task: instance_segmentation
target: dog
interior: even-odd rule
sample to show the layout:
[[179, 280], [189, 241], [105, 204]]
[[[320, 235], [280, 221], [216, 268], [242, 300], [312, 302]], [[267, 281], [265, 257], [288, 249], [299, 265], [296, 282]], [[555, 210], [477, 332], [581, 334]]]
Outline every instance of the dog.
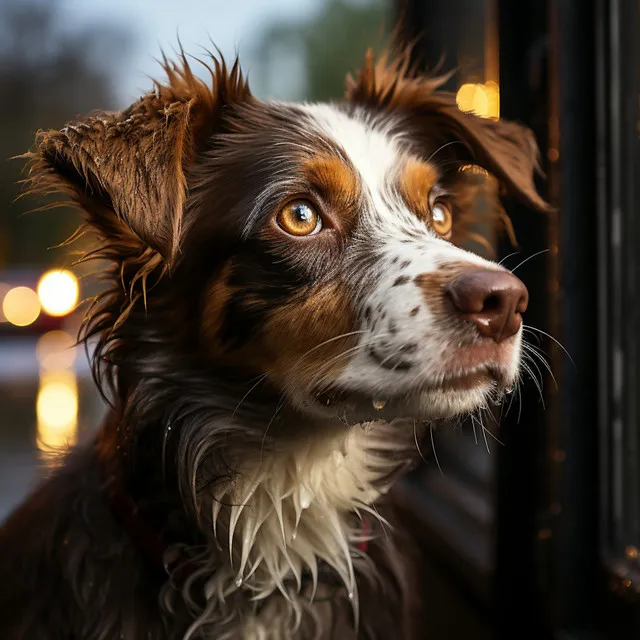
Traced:
[[28, 157], [27, 192], [65, 192], [81, 210], [97, 244], [84, 258], [103, 260], [106, 287], [88, 307], [80, 338], [92, 346], [93, 374], [110, 408], [99, 433], [66, 454], [62, 463], [5, 522], [0, 532], [0, 637], [8, 639], [148, 640], [198, 639], [417, 638], [423, 635], [420, 563], [396, 500], [397, 480], [417, 465], [419, 437], [439, 421], [467, 415], [502, 397], [519, 378], [523, 314], [529, 301], [525, 285], [507, 269], [462, 248], [477, 236], [477, 221], [485, 216], [493, 228], [511, 229], [500, 196], [509, 192], [533, 209], [548, 210], [533, 182], [539, 156], [532, 132], [517, 124], [459, 111], [453, 95], [441, 89], [445, 78], [423, 75], [411, 66], [411, 50], [396, 48], [376, 58], [369, 51], [359, 72], [347, 78], [345, 100], [324, 104], [267, 103], [254, 97], [240, 68], [216, 55], [204, 61], [211, 82], [197, 77], [183, 51], [176, 62], [163, 61], [167, 79], [124, 111], [99, 113], [55, 131], [40, 132]]

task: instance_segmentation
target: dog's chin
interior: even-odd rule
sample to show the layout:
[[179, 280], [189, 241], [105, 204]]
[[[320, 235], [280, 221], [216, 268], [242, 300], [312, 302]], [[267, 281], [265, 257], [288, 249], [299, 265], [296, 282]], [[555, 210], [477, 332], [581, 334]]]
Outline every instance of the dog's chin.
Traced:
[[376, 420], [390, 421], [399, 418], [409, 418], [421, 421], [432, 421], [450, 419], [471, 413], [487, 405], [488, 401], [499, 402], [510, 390], [515, 381], [515, 376], [501, 370], [488, 367], [465, 374], [432, 382], [426, 381], [419, 387], [407, 390], [400, 388], [385, 387], [369, 390], [334, 387], [310, 395], [297, 404], [303, 412], [322, 418], [338, 418], [347, 424]]

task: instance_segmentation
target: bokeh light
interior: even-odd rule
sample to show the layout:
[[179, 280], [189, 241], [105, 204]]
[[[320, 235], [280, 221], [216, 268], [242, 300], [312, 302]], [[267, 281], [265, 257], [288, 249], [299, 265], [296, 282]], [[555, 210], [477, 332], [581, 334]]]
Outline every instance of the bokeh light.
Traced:
[[54, 330], [43, 334], [39, 339], [36, 346], [36, 355], [41, 369], [45, 371], [62, 370], [73, 367], [76, 357], [76, 352], [75, 341], [72, 335], [62, 330]]
[[4, 317], [8, 322], [16, 326], [27, 326], [33, 323], [39, 317], [41, 309], [40, 303], [37, 294], [30, 287], [20, 286], [11, 289], [6, 293], [2, 302], [2, 309]]
[[5, 283], [0, 282], [0, 323], [8, 322], [5, 316], [2, 308], [5, 295], [12, 287]]
[[79, 291], [78, 281], [74, 274], [67, 270], [53, 270], [44, 274], [40, 280], [37, 290], [42, 307], [49, 315], [56, 316], [63, 316], [73, 311], [78, 301]]
[[78, 392], [76, 376], [74, 371], [67, 370], [63, 371], [41, 372], [40, 383], [36, 405], [38, 428], [38, 447], [44, 451], [68, 446], [75, 443], [77, 432], [78, 400]]
[[479, 83], [465, 83], [459, 89], [456, 95], [456, 103], [461, 111], [474, 113], [475, 115], [486, 118], [499, 118], [499, 87], [497, 82], [489, 81], [483, 84]]

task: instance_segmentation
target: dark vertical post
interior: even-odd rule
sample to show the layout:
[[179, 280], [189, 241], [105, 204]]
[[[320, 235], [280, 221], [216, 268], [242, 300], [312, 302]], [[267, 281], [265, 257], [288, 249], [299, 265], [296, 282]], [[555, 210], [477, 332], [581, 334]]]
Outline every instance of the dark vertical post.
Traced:
[[[497, 637], [512, 640], [514, 634], [544, 639], [548, 624], [543, 603], [544, 577], [541, 573], [541, 551], [549, 534], [546, 524], [539, 516], [546, 491], [546, 424], [550, 417], [534, 384], [530, 382], [523, 388], [521, 409], [512, 408], [501, 424], [501, 437], [505, 446], [498, 451], [495, 597]], [[509, 0], [499, 0], [498, 19], [501, 117], [520, 122], [532, 128], [545, 158], [548, 133], [548, 22], [546, 3], [530, 0], [516, 3]], [[515, 271], [530, 290], [530, 304], [524, 320], [527, 325], [549, 332], [549, 309], [554, 292], [551, 283], [553, 257], [551, 253], [544, 253], [529, 260]], [[519, 244], [518, 255], [507, 262], [506, 266], [513, 268], [521, 261], [549, 248], [551, 218], [512, 202], [508, 208]], [[548, 343], [544, 340], [540, 346], [548, 353]], [[536, 342], [531, 333], [525, 333], [527, 340]], [[517, 631], [512, 624], [517, 620], [520, 626]], [[545, 377], [544, 384], [547, 389], [550, 381]]]
[[554, 53], [558, 83], [558, 108], [560, 116], [561, 209], [560, 222], [561, 313], [562, 323], [561, 340], [576, 365], [563, 361], [559, 381], [562, 391], [562, 417], [557, 425], [559, 465], [554, 493], [560, 507], [554, 528], [552, 613], [555, 627], [561, 629], [592, 628], [597, 610], [596, 590], [598, 582], [598, 400], [599, 393], [598, 322], [599, 305], [598, 286], [599, 252], [598, 248], [596, 115], [597, 83], [595, 2], [591, 0], [554, 0], [552, 7], [557, 33], [557, 46]]

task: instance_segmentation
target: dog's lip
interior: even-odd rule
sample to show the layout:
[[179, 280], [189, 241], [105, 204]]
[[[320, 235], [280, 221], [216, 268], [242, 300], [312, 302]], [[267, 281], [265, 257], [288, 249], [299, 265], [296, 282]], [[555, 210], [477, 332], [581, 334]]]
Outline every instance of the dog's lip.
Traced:
[[483, 368], [489, 369], [493, 373], [499, 374], [502, 367], [508, 368], [510, 363], [514, 356], [514, 349], [517, 349], [517, 336], [514, 336], [498, 344], [491, 340], [487, 339], [460, 346], [443, 362], [443, 372], [446, 377], [446, 371], [473, 371]]
[[502, 377], [497, 370], [489, 366], [485, 366], [473, 370], [461, 372], [446, 376], [440, 381], [429, 388], [429, 390], [454, 391], [468, 390], [483, 384], [494, 382], [498, 382], [498, 378]]
[[314, 396], [317, 402], [326, 406], [331, 406], [355, 400], [369, 402], [373, 404], [407, 400], [412, 397], [432, 393], [460, 392], [469, 391], [482, 386], [493, 385], [497, 387], [507, 387], [506, 373], [501, 368], [490, 363], [482, 366], [448, 373], [444, 372], [432, 383], [423, 384], [414, 391], [399, 391], [391, 393], [368, 394], [361, 390], [332, 388], [315, 393]]

